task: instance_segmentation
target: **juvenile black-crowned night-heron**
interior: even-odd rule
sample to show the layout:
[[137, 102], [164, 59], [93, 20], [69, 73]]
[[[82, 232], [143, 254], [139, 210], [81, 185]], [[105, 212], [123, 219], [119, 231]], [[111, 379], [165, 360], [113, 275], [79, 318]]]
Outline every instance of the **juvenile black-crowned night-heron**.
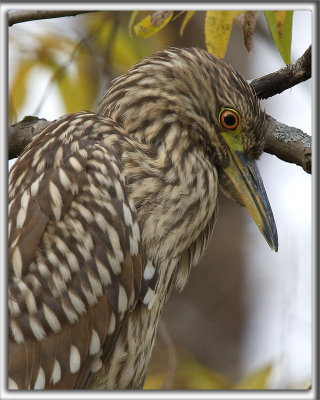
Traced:
[[200, 49], [172, 49], [155, 54], [132, 68], [129, 73], [115, 80], [105, 95], [97, 113], [84, 112], [66, 116], [56, 121], [34, 138], [10, 171], [9, 192], [9, 388], [22, 389], [105, 388], [109, 389], [142, 388], [162, 309], [172, 290], [181, 290], [185, 285], [192, 267], [197, 264], [207, 245], [216, 220], [218, 188], [246, 206], [271, 248], [277, 250], [277, 234], [272, 212], [255, 161], [262, 152], [267, 127], [257, 99], [248, 84], [230, 65]]

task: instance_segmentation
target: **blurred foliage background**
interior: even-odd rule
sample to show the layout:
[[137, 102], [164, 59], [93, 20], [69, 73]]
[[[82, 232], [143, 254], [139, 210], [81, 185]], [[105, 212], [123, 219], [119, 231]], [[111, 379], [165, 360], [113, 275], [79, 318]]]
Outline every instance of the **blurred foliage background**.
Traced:
[[[171, 46], [208, 48], [226, 58], [246, 79], [256, 77], [250, 58], [252, 51], [260, 52], [258, 45], [262, 41], [275, 49], [282, 66], [290, 62], [292, 13], [278, 15], [282, 20], [282, 26], [277, 23], [275, 14], [264, 15], [255, 13], [254, 30], [246, 34], [243, 21], [233, 24], [233, 18], [239, 16], [239, 12], [219, 17], [223, 25], [228, 19], [228, 26], [218, 41], [224, 47], [219, 49], [214, 41], [218, 16], [201, 11], [184, 13], [170, 12], [154, 29], [149, 12], [109, 11], [89, 13], [73, 17], [18, 24], [9, 29], [9, 125], [19, 121], [26, 115], [35, 115], [49, 119], [57, 118], [63, 114], [87, 110], [95, 110], [102, 96], [112, 79], [126, 72], [130, 67], [156, 51]], [[180, 294], [174, 294], [165, 309], [145, 384], [145, 389], [269, 389], [276, 362], [274, 358], [257, 366], [253, 362], [250, 371], [243, 368], [243, 359], [250, 356], [245, 354], [244, 344], [248, 328], [247, 323], [248, 307], [245, 291], [247, 252], [251, 252], [251, 245], [248, 241], [246, 225], [248, 219], [245, 211], [228, 199], [220, 197], [220, 212], [224, 217], [218, 219], [212, 242], [201, 264], [192, 274], [186, 289]], [[310, 384], [309, 376], [301, 376], [300, 382], [282, 384], [281, 388], [307, 388]], [[280, 42], [272, 25], [285, 31], [285, 43]], [[53, 96], [56, 102], [54, 107], [47, 100]], [[251, 37], [253, 33], [257, 38], [253, 45]], [[259, 343], [262, 348], [271, 344]], [[269, 21], [269, 30], [266, 24], [262, 19]]]

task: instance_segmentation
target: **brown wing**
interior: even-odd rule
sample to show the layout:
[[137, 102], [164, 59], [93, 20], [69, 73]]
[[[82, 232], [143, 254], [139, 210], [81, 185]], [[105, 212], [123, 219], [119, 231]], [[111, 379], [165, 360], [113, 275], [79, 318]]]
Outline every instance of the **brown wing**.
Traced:
[[[135, 305], [140, 291], [143, 262], [139, 231], [134, 207], [128, 198], [119, 157], [108, 143], [108, 136], [123, 135], [120, 129], [109, 119], [89, 113], [80, 113], [65, 117], [52, 124], [34, 139], [10, 171], [9, 184], [9, 388], [28, 389], [71, 389], [83, 387], [91, 372], [99, 368], [100, 358], [108, 357], [127, 314]], [[118, 153], [122, 147], [117, 146]]]

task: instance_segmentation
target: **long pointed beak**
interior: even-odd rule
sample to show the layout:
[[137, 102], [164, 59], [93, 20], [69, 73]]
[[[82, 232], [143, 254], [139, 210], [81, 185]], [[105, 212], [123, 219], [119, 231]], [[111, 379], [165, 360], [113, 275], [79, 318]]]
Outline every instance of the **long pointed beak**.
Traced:
[[229, 150], [229, 157], [230, 161], [228, 166], [223, 169], [235, 188], [242, 201], [248, 210], [271, 249], [277, 252], [278, 248], [278, 239], [275, 221], [261, 177], [255, 161], [247, 156], [242, 147], [240, 135], [234, 134], [227, 132], [221, 132]]

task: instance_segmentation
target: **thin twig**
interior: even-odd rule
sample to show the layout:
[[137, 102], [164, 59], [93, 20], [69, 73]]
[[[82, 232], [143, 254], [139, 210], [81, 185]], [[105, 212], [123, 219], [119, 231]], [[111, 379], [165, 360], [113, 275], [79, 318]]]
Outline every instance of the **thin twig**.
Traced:
[[263, 99], [269, 98], [286, 90], [310, 78], [311, 76], [311, 44], [304, 54], [293, 64], [291, 64], [277, 71], [251, 81], [250, 84], [256, 94], [258, 98]]
[[52, 10], [42, 10], [38, 11], [34, 10], [26, 10], [22, 11], [15, 11], [8, 13], [8, 27], [18, 23], [26, 22], [35, 20], [46, 19], [65, 17], [70, 16], [74, 16], [85, 13], [93, 12], [95, 11], [84, 11], [76, 10], [78, 11], [62, 10], [58, 11]]

